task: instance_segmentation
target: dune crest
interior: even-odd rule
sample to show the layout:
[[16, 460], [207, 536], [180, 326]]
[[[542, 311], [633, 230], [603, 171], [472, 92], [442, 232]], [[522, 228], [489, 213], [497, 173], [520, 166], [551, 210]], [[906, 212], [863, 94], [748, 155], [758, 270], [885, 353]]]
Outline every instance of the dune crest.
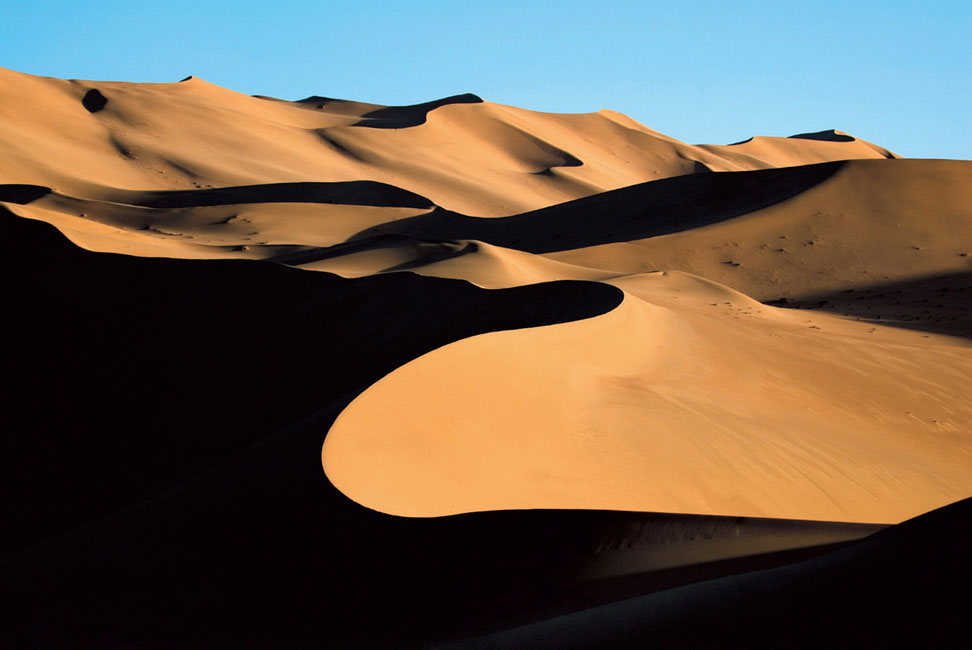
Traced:
[[[747, 148], [684, 144], [612, 111], [571, 115], [534, 112], [487, 102], [469, 93], [409, 107], [390, 107], [314, 97], [295, 102], [239, 94], [194, 77], [175, 83], [151, 84], [65, 80], [37, 77], [0, 68], [0, 102], [5, 108], [0, 134], [6, 143], [4, 183], [48, 184], [65, 193], [84, 198], [101, 198], [103, 178], [118, 188], [138, 190], [236, 186], [272, 182], [369, 180], [394, 185], [426, 197], [443, 207], [476, 216], [506, 216], [645, 181], [708, 170], [745, 170], [883, 155], [861, 141], [840, 142], [776, 139], [786, 143]], [[90, 112], [84, 105], [86, 96], [97, 97], [98, 111]]]
[[[902, 332], [874, 343], [863, 326], [825, 316], [814, 318], [812, 328], [800, 314], [771, 308], [690, 276], [657, 274], [618, 282], [628, 295], [620, 307], [606, 315], [566, 325], [484, 335], [449, 345], [403, 366], [365, 391], [336, 419], [322, 450], [324, 469], [334, 484], [357, 502], [390, 514], [427, 517], [505, 508], [590, 508], [894, 523], [951, 502], [972, 491], [966, 458], [972, 447], [965, 424], [972, 415], [972, 398], [959, 396], [972, 370], [972, 355], [957, 358], [947, 339], [931, 345], [919, 334]], [[914, 394], [912, 382], [919, 382], [940, 399]]]

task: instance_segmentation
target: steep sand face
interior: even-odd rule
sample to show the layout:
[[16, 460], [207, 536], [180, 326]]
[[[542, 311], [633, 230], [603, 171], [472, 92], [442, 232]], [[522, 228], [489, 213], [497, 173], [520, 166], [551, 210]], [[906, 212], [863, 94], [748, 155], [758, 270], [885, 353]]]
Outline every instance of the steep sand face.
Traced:
[[396, 370], [359, 396], [337, 419], [323, 446], [324, 469], [336, 486], [361, 504], [392, 514], [425, 517], [501, 508], [603, 508], [853, 521], [896, 522], [958, 499], [972, 491], [970, 422], [972, 401], [965, 388], [972, 373], [971, 351], [944, 337], [932, 339], [913, 332], [889, 331], [875, 336], [861, 323], [770, 308], [722, 287], [681, 274], [650, 274], [617, 281], [628, 294], [622, 306], [606, 315], [571, 324], [483, 335], [448, 345]]

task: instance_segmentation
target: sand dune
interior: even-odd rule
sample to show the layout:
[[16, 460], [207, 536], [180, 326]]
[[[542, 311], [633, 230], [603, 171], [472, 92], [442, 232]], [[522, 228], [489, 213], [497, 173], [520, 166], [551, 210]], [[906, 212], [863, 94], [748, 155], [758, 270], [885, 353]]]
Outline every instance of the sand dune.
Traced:
[[894, 280], [969, 270], [972, 244], [972, 163], [964, 161], [897, 160], [878, 162], [852, 160], [827, 179], [787, 200], [705, 227], [652, 238], [627, 241], [614, 247], [597, 247], [550, 253], [554, 259], [622, 272], [639, 272], [647, 259], [656, 269], [677, 269], [707, 277], [764, 300], [828, 290], [833, 291]]
[[[319, 646], [321, 606], [327, 610], [328, 636], [352, 647], [411, 645], [485, 630], [541, 614], [750, 569], [775, 566], [869, 533], [878, 527], [611, 512], [504, 511], [434, 519], [391, 518], [353, 503], [323, 478], [318, 455], [323, 434], [354, 394], [422, 353], [485, 331], [529, 327], [606, 313], [623, 297], [616, 288], [597, 283], [552, 283], [488, 292], [460, 282], [402, 274], [353, 280], [252, 262], [149, 259], [91, 253], [73, 246], [48, 225], [0, 213], [4, 239], [21, 243], [2, 258], [5, 295], [20, 308], [6, 362], [18, 373], [5, 375], [4, 392], [17, 397], [4, 405], [10, 453], [2, 457], [4, 490], [22, 495], [17, 502], [4, 502], [4, 560], [0, 565], [0, 599], [13, 624], [0, 632], [9, 647], [179, 643], [189, 637], [204, 645], [260, 648], [281, 640], [291, 647]], [[47, 408], [50, 390], [59, 396], [56, 409]], [[307, 345], [323, 339], [340, 345]], [[377, 614], [384, 625], [367, 624]]]
[[508, 508], [602, 508], [894, 523], [972, 494], [967, 423], [972, 417], [972, 400], [965, 389], [972, 372], [970, 349], [910, 332], [892, 331], [874, 335], [863, 324], [767, 307], [738, 294], [686, 276], [655, 274], [614, 281], [626, 291], [625, 303], [606, 315], [566, 325], [484, 335], [445, 346], [391, 373], [359, 396], [336, 420], [323, 446], [323, 465], [331, 481], [356, 502], [394, 515], [429, 516]]
[[[19, 311], [7, 334], [17, 343], [5, 360], [14, 371], [4, 377], [5, 393], [18, 396], [4, 407], [10, 453], [3, 458], [3, 477], [30, 501], [4, 502], [2, 515], [12, 528], [3, 541], [4, 553], [111, 513], [171, 488], [335, 401], [357, 392], [400, 365], [447, 342], [489, 331], [548, 324], [605, 313], [621, 301], [619, 289], [597, 283], [555, 282], [489, 292], [461, 282], [399, 274], [355, 280], [247, 261], [190, 261], [93, 254], [73, 246], [51, 226], [0, 212], [3, 239], [19, 243], [1, 258], [3, 290]], [[481, 319], [456, 319], [457, 310], [484, 314]], [[58, 410], [44, 408], [51, 391], [58, 396]], [[310, 460], [320, 473], [319, 443]], [[304, 349], [312, 340], [331, 344], [314, 346], [315, 354]], [[146, 409], [152, 414], [150, 423], [140, 422]]]
[[[146, 84], [41, 78], [0, 69], [0, 226], [4, 291], [10, 311], [3, 381], [7, 453], [0, 458], [1, 501], [0, 604], [14, 624], [0, 630], [4, 647], [424, 647], [480, 636], [472, 645], [507, 647], [567, 637], [579, 647], [714, 639], [689, 620], [732, 628], [726, 597], [752, 613], [773, 593], [794, 625], [809, 625], [798, 611], [843, 589], [879, 605], [886, 592], [896, 617], [906, 620], [909, 584], [931, 592], [951, 561], [948, 589], [970, 576], [954, 550], [965, 505], [897, 524], [972, 495], [972, 162], [901, 159], [883, 148], [833, 129], [719, 145], [688, 145], [610, 110], [587, 114], [537, 113], [461, 94], [410, 106], [386, 106], [314, 96], [296, 101], [243, 95], [191, 77], [177, 83]], [[953, 609], [917, 615], [922, 626], [942, 624]], [[895, 523], [871, 541], [853, 542]]]
[[[772, 138], [730, 147], [687, 145], [653, 131], [631, 119], [611, 111], [573, 115], [539, 113], [481, 101], [469, 94], [414, 107], [386, 107], [319, 98], [290, 102], [242, 95], [195, 78], [169, 84], [74, 81], [37, 77], [0, 69], [0, 102], [5, 108], [0, 128], [6, 157], [2, 182], [47, 185], [70, 195], [100, 200], [110, 188], [143, 190], [234, 186], [276, 182], [369, 180], [390, 184], [425, 196], [444, 208], [478, 216], [509, 215], [645, 181], [706, 170], [742, 170], [855, 158], [883, 158], [891, 155], [860, 140], [841, 142]], [[92, 113], [82, 103], [86, 94], [96, 90], [106, 102]]]

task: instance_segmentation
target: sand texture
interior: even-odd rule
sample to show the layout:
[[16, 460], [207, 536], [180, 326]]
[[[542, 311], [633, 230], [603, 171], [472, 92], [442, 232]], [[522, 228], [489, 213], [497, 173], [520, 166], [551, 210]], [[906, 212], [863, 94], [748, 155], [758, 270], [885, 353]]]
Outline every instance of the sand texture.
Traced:
[[[478, 648], [702, 647], [724, 645], [741, 619], [748, 645], [812, 647], [837, 628], [855, 598], [869, 626], [886, 610], [916, 644], [924, 628], [943, 647], [971, 569], [963, 553], [972, 484], [972, 161], [905, 160], [879, 146], [833, 130], [715, 145], [681, 143], [610, 109], [588, 114], [538, 113], [463, 94], [413, 106], [382, 106], [316, 96], [298, 101], [243, 95], [196, 78], [161, 84], [61, 80], [0, 69], [0, 276], [7, 308], [2, 407], [5, 453], [0, 455], [0, 607], [10, 621], [0, 638], [10, 648], [424, 648], [453, 643]], [[758, 633], [753, 611], [767, 611], [776, 623]], [[828, 623], [809, 622], [820, 601]], [[802, 625], [814, 634], [785, 636]]]

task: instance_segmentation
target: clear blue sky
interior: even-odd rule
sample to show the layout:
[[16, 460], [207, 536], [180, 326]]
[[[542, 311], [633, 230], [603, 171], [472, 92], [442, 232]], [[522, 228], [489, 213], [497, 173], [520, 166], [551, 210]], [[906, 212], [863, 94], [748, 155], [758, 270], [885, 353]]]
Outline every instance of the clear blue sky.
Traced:
[[834, 127], [878, 143], [908, 157], [972, 158], [972, 0], [790, 1], [538, 1], [444, 2], [439, 0], [308, 2], [223, 2], [164, 0], [158, 3], [2, 0], [0, 7], [0, 65], [27, 73], [69, 78], [136, 81], [175, 81], [190, 74], [242, 92], [295, 99], [314, 94], [389, 104], [413, 103], [469, 91], [489, 100], [538, 110], [581, 113], [608, 107], [625, 113], [653, 128], [692, 143], [729, 143], [754, 135], [784, 135]]

